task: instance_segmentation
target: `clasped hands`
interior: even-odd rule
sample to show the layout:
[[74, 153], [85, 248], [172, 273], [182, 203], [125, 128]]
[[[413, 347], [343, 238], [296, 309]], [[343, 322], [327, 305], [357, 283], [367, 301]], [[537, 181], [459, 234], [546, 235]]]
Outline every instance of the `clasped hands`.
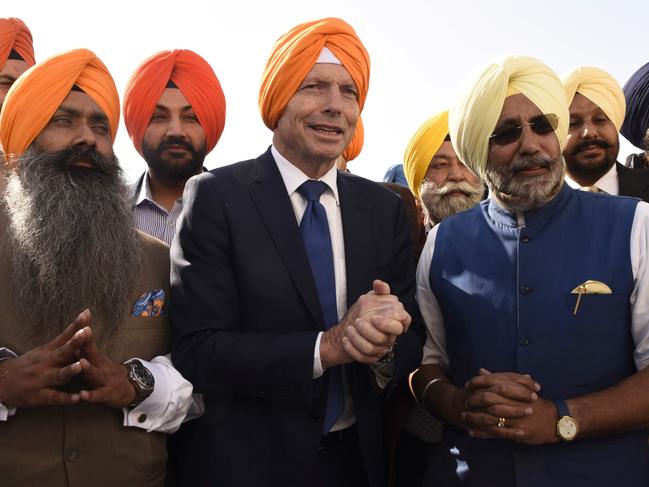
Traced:
[[322, 364], [325, 369], [334, 366], [355, 361], [366, 364], [374, 364], [391, 351], [398, 336], [406, 332], [411, 322], [411, 318], [397, 297], [392, 295], [388, 284], [379, 280], [374, 280], [372, 291], [361, 296], [347, 311], [341, 321], [323, 334], [320, 344], [320, 355]]
[[462, 424], [474, 438], [507, 439], [529, 444], [545, 444], [559, 441], [556, 430], [557, 413], [553, 403], [540, 397], [539, 394], [541, 387], [531, 376], [510, 372], [492, 373], [485, 369], [480, 369], [479, 374], [468, 381], [463, 389], [458, 389], [455, 394], [456, 408], [461, 411]]
[[[0, 361], [0, 402], [8, 407], [33, 407], [47, 405], [67, 406], [76, 404], [80, 401], [103, 404], [115, 408], [125, 407], [135, 400], [136, 394], [134, 386], [129, 382], [126, 367], [109, 359], [97, 349], [90, 325], [91, 313], [87, 308], [60, 334], [50, 342], [15, 358]], [[82, 377], [89, 388], [75, 393], [65, 392], [59, 388], [77, 376]]]

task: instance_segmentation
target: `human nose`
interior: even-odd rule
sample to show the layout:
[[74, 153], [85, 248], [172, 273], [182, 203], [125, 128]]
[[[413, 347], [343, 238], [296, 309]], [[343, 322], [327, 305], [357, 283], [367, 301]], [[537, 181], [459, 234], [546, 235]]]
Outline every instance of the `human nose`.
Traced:
[[186, 137], [186, 133], [182, 122], [179, 116], [171, 116], [167, 125], [166, 135], [169, 137]]
[[338, 86], [333, 85], [326, 91], [326, 95], [327, 99], [326, 102], [327, 106], [326, 111], [328, 111], [336, 113], [340, 113], [342, 110], [342, 94], [341, 94]]
[[459, 160], [455, 159], [450, 163], [448, 173], [447, 179], [453, 181], [462, 181], [464, 178], [464, 166]]
[[526, 124], [522, 129], [520, 140], [520, 144], [519, 151], [522, 154], [534, 154], [540, 151], [540, 135], [535, 133], [532, 129], [531, 124]]
[[598, 135], [596, 128], [591, 122], [585, 122], [583, 125], [581, 133], [581, 138], [584, 139], [596, 139]]
[[96, 135], [91, 126], [87, 122], [83, 122], [78, 125], [77, 132], [73, 141], [73, 145], [77, 146], [81, 145], [91, 147], [96, 147], [97, 141]]

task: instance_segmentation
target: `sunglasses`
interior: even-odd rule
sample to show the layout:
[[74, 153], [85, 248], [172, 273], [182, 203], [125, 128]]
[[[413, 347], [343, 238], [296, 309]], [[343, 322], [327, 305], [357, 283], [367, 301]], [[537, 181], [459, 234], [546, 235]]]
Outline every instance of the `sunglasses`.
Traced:
[[521, 136], [523, 128], [529, 126], [534, 133], [538, 135], [545, 135], [556, 130], [558, 123], [558, 118], [555, 114], [549, 113], [534, 117], [528, 122], [518, 126], [507, 126], [493, 133], [489, 138], [492, 141], [496, 144], [502, 146], [510, 144], [517, 141]]

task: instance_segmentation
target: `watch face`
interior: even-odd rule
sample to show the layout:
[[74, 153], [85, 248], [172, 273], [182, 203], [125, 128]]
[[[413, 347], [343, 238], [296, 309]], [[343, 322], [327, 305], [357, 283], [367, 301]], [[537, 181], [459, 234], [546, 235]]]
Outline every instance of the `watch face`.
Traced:
[[575, 438], [578, 430], [576, 421], [572, 418], [568, 416], [564, 416], [558, 421], [557, 428], [560, 437], [566, 440], [571, 440]]
[[149, 388], [154, 386], [154, 378], [150, 371], [146, 368], [139, 362], [134, 362], [134, 372], [137, 377], [139, 381], [143, 383], [145, 387]]

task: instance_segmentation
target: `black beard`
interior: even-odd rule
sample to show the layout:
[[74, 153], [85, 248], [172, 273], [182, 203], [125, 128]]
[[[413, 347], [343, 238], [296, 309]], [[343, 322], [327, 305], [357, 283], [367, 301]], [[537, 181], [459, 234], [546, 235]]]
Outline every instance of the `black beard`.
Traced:
[[[171, 183], [181, 183], [186, 181], [191, 177], [201, 172], [206, 154], [206, 145], [197, 150], [186, 139], [179, 137], [168, 137], [161, 141], [158, 147], [154, 148], [143, 142], [142, 147], [143, 157], [151, 170], [158, 178]], [[189, 161], [181, 163], [174, 161], [163, 160], [162, 152], [170, 146], [179, 146], [188, 150], [191, 155]]]
[[[66, 150], [46, 154], [33, 145], [18, 160], [17, 171], [8, 176], [5, 200], [9, 216], [9, 241], [12, 251], [12, 280], [18, 312], [27, 323], [27, 335], [44, 342], [54, 336], [85, 308], [90, 308], [92, 316], [106, 327], [95, 332], [99, 335], [110, 334], [126, 317], [142, 264], [141, 244], [133, 222], [132, 203], [117, 160], [114, 156], [107, 157], [93, 150]], [[93, 163], [92, 168], [70, 165], [74, 160]]]
[[612, 166], [616, 161], [615, 159], [611, 160], [608, 156], [608, 152], [605, 152], [605, 158], [598, 164], [581, 164], [576, 161], [576, 157], [580, 151], [590, 146], [598, 146], [606, 151], [613, 146], [602, 140], [593, 140], [591, 141], [584, 141], [578, 144], [570, 153], [566, 155], [565, 159], [568, 172], [571, 177], [576, 180], [592, 180], [593, 184], [608, 172]]

